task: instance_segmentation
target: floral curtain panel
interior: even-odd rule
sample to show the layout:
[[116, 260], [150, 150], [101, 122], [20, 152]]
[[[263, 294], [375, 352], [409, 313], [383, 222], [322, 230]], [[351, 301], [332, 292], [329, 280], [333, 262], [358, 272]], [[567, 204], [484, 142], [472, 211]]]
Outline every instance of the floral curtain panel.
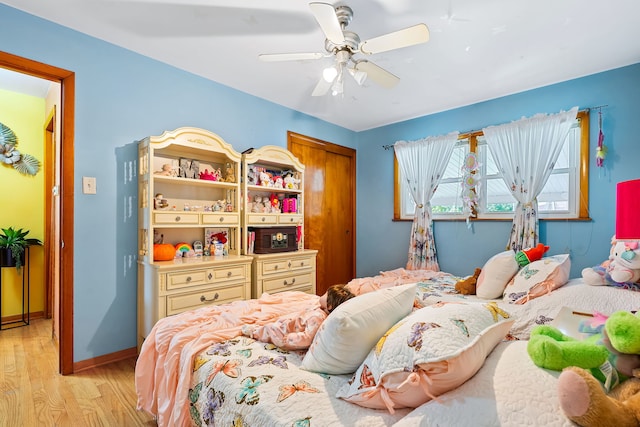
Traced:
[[439, 266], [437, 260], [435, 242], [433, 236], [431, 207], [430, 201], [445, 170], [450, 158], [458, 137], [458, 131], [443, 136], [429, 137], [415, 141], [399, 141], [394, 144], [394, 150], [403, 178], [406, 182], [416, 207], [411, 233], [408, 257], [406, 268], [410, 270], [416, 270], [421, 269], [439, 271]]
[[543, 189], [554, 167], [570, 129], [576, 118], [578, 108], [575, 107], [568, 111], [552, 115], [540, 114], [502, 125], [484, 128], [483, 132], [488, 146], [506, 185], [517, 202], [511, 231], [507, 248], [516, 251], [535, 246], [538, 242], [538, 196]]

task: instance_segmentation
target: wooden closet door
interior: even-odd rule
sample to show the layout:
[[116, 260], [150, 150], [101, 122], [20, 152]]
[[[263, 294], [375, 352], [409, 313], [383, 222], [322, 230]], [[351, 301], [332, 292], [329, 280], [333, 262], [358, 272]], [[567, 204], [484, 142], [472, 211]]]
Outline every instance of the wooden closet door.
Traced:
[[305, 166], [304, 190], [305, 194], [304, 218], [305, 228], [305, 248], [318, 249], [317, 264], [317, 295], [323, 294], [329, 286], [338, 283], [346, 283], [355, 277], [356, 266], [355, 262], [356, 238], [355, 234], [356, 158], [356, 151], [352, 149], [291, 132], [288, 132], [288, 148]]

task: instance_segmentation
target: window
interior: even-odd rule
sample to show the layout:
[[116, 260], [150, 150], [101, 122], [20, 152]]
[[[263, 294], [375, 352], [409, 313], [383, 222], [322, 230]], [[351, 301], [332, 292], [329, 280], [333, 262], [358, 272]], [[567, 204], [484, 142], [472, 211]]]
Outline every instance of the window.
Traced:
[[[476, 210], [476, 219], [512, 219], [516, 203], [503, 180], [481, 132], [461, 134], [442, 179], [431, 201], [433, 219], [463, 219], [462, 186], [462, 167], [464, 159], [469, 151], [475, 152], [479, 160], [481, 181], [478, 190], [478, 203]], [[564, 147], [544, 188], [538, 199], [539, 215], [541, 219], [588, 219], [588, 176], [589, 154], [589, 110], [578, 112], [576, 123], [571, 128]], [[401, 178], [397, 162], [394, 155], [395, 196], [394, 220], [412, 220], [415, 207], [410, 195]]]

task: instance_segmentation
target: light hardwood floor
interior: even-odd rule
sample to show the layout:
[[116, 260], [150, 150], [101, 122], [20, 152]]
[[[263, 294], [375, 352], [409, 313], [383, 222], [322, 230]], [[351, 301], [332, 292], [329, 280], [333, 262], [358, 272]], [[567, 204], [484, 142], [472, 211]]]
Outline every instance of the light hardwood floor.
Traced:
[[28, 326], [0, 331], [0, 427], [71, 426], [103, 426], [108, 427], [157, 426], [150, 415], [136, 410], [136, 395], [134, 385], [134, 359], [119, 362], [83, 371], [74, 375], [64, 376], [57, 373], [57, 351], [51, 336], [51, 320], [36, 319]]

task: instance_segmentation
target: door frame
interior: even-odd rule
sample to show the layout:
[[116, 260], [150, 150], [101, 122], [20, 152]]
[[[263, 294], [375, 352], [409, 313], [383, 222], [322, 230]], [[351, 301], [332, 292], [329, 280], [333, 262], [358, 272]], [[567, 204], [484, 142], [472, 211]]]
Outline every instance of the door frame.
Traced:
[[74, 288], [73, 277], [74, 231], [74, 156], [75, 102], [75, 73], [71, 71], [21, 57], [0, 50], [0, 67], [47, 80], [60, 83], [61, 87], [60, 130], [61, 141], [60, 148], [60, 241], [53, 243], [60, 246], [60, 275], [59, 280], [60, 286], [59, 315], [58, 324], [60, 329], [59, 346], [59, 372], [64, 375], [73, 374], [73, 331], [74, 327], [73, 318], [73, 292]]
[[[44, 278], [45, 292], [44, 317], [48, 319], [52, 317], [54, 312], [54, 286], [58, 284], [55, 264], [56, 244], [57, 238], [55, 237], [56, 233], [57, 224], [55, 220], [55, 199], [56, 195], [52, 191], [57, 182], [56, 177], [57, 168], [56, 161], [57, 157], [56, 152], [56, 121], [57, 117], [56, 110], [55, 104], [44, 123], [44, 169], [45, 177], [44, 192], [45, 218], [44, 249], [45, 255]], [[52, 334], [55, 330], [55, 322], [59, 319], [55, 318], [52, 327]]]

